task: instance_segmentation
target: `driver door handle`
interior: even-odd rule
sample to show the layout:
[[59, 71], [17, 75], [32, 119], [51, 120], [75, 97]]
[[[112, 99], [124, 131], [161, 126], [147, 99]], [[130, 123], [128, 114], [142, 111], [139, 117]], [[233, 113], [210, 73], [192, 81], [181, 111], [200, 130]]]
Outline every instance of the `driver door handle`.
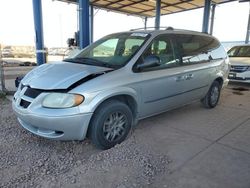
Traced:
[[176, 80], [176, 82], [184, 81], [185, 80], [185, 76], [177, 76], [175, 80]]
[[192, 74], [188, 74], [183, 76], [178, 76], [175, 78], [176, 82], [178, 82], [186, 80], [190, 80], [195, 76]]
[[194, 76], [193, 74], [189, 74], [185, 76], [185, 79], [188, 80], [192, 79]]

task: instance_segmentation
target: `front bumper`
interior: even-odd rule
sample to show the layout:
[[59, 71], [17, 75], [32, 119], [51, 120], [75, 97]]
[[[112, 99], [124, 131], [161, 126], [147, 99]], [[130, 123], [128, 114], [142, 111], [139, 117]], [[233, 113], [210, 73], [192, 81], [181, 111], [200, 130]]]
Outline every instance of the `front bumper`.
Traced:
[[250, 83], [250, 70], [249, 66], [232, 66], [230, 71], [228, 77], [230, 81], [239, 82], [243, 82]]
[[229, 75], [228, 77], [230, 81], [239, 82], [243, 82], [250, 83], [250, 71], [240, 72], [236, 72], [230, 71]]
[[223, 83], [222, 88], [224, 88], [228, 85], [229, 81], [229, 79], [225, 79]]
[[18, 118], [19, 123], [27, 130], [39, 136], [51, 139], [62, 140], [83, 140], [86, 136], [87, 131], [90, 120], [92, 116], [92, 113], [68, 115], [56, 116], [51, 116], [31, 113], [31, 112], [24, 109], [13, 101], [12, 104], [13, 109]]

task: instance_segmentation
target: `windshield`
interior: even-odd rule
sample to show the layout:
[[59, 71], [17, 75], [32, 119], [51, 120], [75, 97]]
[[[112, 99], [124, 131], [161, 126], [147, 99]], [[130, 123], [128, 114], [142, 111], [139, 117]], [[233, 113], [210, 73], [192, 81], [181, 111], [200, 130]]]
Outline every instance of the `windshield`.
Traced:
[[99, 40], [83, 50], [73, 58], [63, 60], [66, 61], [76, 63], [92, 65], [97, 66], [101, 66], [113, 68], [119, 68], [127, 64], [128, 62], [135, 54], [149, 37], [149, 34], [143, 33], [122, 33], [118, 34], [115, 34], [107, 36]]
[[250, 46], [236, 46], [238, 47], [234, 47], [228, 51], [228, 56], [231, 57], [250, 57]]

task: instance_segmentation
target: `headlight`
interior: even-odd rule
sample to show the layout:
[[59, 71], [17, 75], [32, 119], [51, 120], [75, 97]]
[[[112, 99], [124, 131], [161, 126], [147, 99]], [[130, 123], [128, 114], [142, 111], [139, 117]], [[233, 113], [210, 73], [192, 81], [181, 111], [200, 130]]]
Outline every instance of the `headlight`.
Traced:
[[43, 99], [42, 105], [43, 107], [52, 108], [68, 108], [80, 105], [84, 100], [84, 97], [81, 95], [76, 94], [60, 93], [52, 93], [48, 95]]

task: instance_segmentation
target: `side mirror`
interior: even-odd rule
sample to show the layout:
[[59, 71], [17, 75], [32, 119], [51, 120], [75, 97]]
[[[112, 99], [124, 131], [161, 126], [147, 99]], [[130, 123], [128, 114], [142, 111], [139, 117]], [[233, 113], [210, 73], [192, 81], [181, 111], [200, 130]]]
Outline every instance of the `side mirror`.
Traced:
[[160, 59], [159, 57], [154, 55], [149, 55], [151, 56], [147, 56], [144, 60], [142, 64], [138, 64], [137, 67], [138, 70], [142, 70], [143, 69], [155, 67], [160, 65]]

